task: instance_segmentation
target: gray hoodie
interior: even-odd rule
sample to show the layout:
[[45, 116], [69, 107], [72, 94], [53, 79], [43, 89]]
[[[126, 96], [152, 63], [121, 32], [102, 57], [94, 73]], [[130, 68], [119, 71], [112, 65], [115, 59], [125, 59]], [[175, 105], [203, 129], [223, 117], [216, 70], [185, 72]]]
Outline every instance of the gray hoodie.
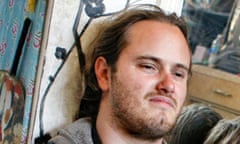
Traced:
[[48, 144], [93, 144], [91, 129], [92, 129], [92, 122], [91, 118], [82, 118], [78, 120], [64, 128], [59, 131], [58, 134], [49, 141]]

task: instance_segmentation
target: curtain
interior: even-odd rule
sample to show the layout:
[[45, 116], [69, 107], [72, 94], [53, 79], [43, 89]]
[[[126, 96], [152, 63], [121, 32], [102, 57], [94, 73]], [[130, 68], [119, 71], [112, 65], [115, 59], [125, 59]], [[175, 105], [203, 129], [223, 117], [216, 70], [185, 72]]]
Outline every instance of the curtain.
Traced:
[[40, 51], [43, 28], [46, 9], [47, 4], [46, 0], [1, 0], [0, 3], [0, 69], [3, 70], [10, 71], [12, 66], [14, 57], [17, 47], [24, 21], [26, 18], [30, 18], [32, 22], [31, 25], [30, 32], [24, 45], [24, 49], [21, 56], [19, 65], [17, 71], [16, 77], [21, 81], [24, 87], [25, 91], [25, 95], [24, 116], [23, 123], [21, 129], [22, 134], [21, 143], [26, 143], [28, 135], [31, 113], [33, 94], [35, 86], [35, 82]]

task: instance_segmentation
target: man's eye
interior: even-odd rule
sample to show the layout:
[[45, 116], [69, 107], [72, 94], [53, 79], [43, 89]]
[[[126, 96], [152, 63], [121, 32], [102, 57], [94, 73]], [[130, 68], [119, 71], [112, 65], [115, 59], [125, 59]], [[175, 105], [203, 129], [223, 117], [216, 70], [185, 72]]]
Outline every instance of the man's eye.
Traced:
[[187, 77], [187, 73], [184, 71], [176, 71], [174, 74], [177, 78], [184, 79]]
[[154, 67], [152, 65], [148, 64], [143, 64], [142, 67], [146, 69], [154, 69]]
[[178, 77], [184, 77], [184, 75], [182, 73], [178, 72], [174, 74]]
[[144, 70], [142, 71], [144, 71], [148, 73], [157, 73], [158, 71], [157, 67], [155, 65], [151, 64], [140, 64], [140, 68]]

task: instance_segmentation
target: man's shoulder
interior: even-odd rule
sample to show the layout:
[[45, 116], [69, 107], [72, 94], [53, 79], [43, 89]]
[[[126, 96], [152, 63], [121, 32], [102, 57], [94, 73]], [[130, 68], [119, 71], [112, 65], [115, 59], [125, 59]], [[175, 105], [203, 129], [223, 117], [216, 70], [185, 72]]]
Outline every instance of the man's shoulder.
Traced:
[[92, 138], [91, 134], [92, 122], [91, 118], [81, 118], [72, 123], [68, 125], [64, 128], [59, 131], [58, 134], [49, 141], [49, 144], [71, 143], [72, 144], [76, 143], [77, 144], [85, 143], [92, 144]]
[[75, 133], [80, 131], [84, 131], [85, 132], [87, 130], [91, 129], [92, 125], [92, 119], [88, 117], [89, 118], [83, 118], [79, 119], [72, 123], [68, 125], [64, 128], [62, 129], [69, 132], [70, 133]]

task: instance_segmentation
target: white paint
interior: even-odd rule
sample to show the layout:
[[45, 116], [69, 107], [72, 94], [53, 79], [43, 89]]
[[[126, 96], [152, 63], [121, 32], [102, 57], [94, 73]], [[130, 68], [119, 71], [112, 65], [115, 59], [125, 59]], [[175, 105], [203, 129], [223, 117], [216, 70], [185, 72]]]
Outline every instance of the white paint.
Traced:
[[160, 7], [172, 13], [173, 12], [175, 12], [178, 16], [182, 16], [181, 15], [183, 4], [184, 1], [182, 0], [157, 0], [158, 3], [160, 3]]

